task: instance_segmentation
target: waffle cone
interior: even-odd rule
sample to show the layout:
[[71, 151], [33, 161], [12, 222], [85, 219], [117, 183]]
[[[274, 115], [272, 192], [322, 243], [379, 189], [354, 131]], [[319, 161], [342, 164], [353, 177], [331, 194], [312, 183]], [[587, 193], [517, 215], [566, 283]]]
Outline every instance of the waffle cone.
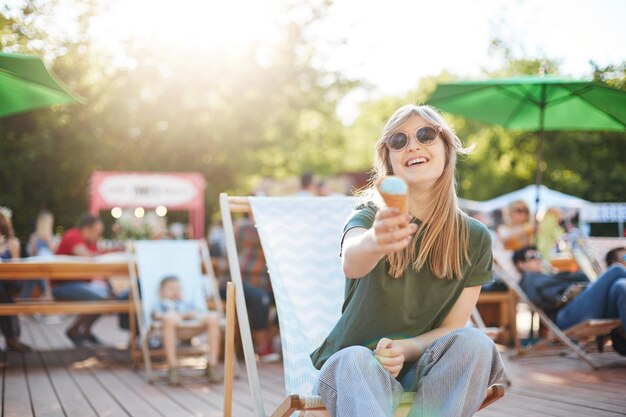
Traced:
[[408, 213], [408, 199], [406, 194], [388, 194], [383, 192], [379, 192], [384, 201], [387, 207], [394, 207], [399, 209], [401, 213], [405, 214]]

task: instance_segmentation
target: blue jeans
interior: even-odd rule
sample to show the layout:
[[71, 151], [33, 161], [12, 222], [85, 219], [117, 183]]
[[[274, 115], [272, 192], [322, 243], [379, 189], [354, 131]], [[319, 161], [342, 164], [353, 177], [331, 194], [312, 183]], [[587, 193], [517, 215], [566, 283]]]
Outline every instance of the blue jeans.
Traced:
[[603, 274], [591, 285], [573, 300], [559, 310], [556, 316], [556, 325], [562, 329], [566, 329], [574, 325], [589, 319], [619, 318], [622, 324], [626, 329], [626, 268], [622, 265], [617, 265], [610, 268]]
[[103, 300], [108, 298], [107, 290], [98, 285], [93, 285], [93, 283], [85, 282], [70, 282], [61, 284], [55, 286], [52, 290], [53, 295], [55, 299], [69, 301], [92, 301]]
[[[105, 287], [86, 282], [70, 282], [53, 286], [52, 293], [55, 299], [69, 301], [93, 301], [104, 300], [108, 298], [107, 291]], [[67, 329], [67, 333], [75, 335], [80, 334], [90, 334], [91, 325], [99, 318], [97, 313], [92, 315], [79, 315], [72, 325]]]
[[[266, 329], [269, 325], [269, 314], [271, 305], [275, 303], [273, 293], [264, 289], [255, 287], [244, 283], [243, 286], [246, 305], [248, 311], [250, 326], [253, 331]], [[220, 294], [223, 300], [226, 298], [226, 289], [222, 286], [220, 289]]]
[[32, 291], [36, 286], [39, 287], [40, 293], [42, 297], [45, 292], [46, 284], [45, 280], [41, 279], [39, 280], [30, 280], [22, 282], [22, 288], [20, 292], [20, 298], [30, 298]]

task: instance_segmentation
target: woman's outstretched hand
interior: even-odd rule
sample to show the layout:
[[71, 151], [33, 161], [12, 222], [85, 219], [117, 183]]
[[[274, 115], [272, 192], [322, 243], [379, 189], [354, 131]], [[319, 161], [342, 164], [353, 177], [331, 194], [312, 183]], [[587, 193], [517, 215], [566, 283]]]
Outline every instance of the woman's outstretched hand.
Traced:
[[404, 351], [396, 341], [386, 338], [382, 338], [378, 343], [374, 353], [376, 358], [383, 367], [389, 371], [394, 378], [398, 376], [403, 366], [405, 359]]
[[396, 208], [383, 208], [376, 213], [373, 226], [370, 230], [373, 240], [375, 251], [383, 255], [387, 255], [401, 250], [408, 246], [411, 241], [413, 235], [417, 230], [417, 225], [410, 222], [411, 218], [409, 214], [403, 214]]

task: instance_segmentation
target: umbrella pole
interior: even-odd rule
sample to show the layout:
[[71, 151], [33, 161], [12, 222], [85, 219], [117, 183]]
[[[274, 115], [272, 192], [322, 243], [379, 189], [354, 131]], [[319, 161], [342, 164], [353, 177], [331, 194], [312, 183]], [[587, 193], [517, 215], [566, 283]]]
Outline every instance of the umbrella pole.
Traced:
[[535, 212], [535, 219], [537, 213], [539, 209], [540, 197], [540, 186], [542, 182], [542, 170], [541, 168], [543, 153], [544, 131], [542, 127], [539, 133], [539, 140], [537, 152], [536, 178], [535, 181], [536, 189]]
[[535, 210], [533, 222], [535, 229], [535, 236], [538, 236], [538, 223], [537, 214], [539, 210], [540, 198], [540, 187], [542, 180], [542, 171], [541, 166], [543, 154], [544, 128], [544, 122], [546, 99], [546, 85], [542, 83], [541, 90], [541, 96], [539, 106], [539, 127], [540, 125], [539, 134], [539, 141], [537, 151], [536, 180], [536, 193]]

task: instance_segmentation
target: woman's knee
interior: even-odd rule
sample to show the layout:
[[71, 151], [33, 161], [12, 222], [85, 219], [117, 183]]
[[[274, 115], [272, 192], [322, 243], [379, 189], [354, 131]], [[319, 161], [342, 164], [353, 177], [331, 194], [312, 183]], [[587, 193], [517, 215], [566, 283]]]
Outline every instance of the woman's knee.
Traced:
[[362, 346], [352, 346], [343, 349], [337, 352], [328, 359], [327, 363], [335, 367], [339, 367], [344, 369], [348, 369], [352, 368], [357, 369], [362, 369], [373, 366], [378, 366], [378, 363], [370, 349]]
[[494, 342], [482, 331], [471, 327], [463, 327], [465, 328], [458, 329], [451, 333], [450, 335], [454, 337], [454, 344], [467, 353], [472, 356], [477, 357], [483, 356], [485, 358], [490, 358], [494, 349], [496, 349]]
[[503, 367], [502, 360], [495, 344], [484, 332], [478, 329], [466, 327], [455, 331], [451, 334], [454, 338], [452, 344], [456, 354], [450, 356], [457, 359], [464, 367], [473, 364], [474, 369], [484, 369], [489, 371], [489, 384], [493, 383], [501, 378], [503, 374]]

